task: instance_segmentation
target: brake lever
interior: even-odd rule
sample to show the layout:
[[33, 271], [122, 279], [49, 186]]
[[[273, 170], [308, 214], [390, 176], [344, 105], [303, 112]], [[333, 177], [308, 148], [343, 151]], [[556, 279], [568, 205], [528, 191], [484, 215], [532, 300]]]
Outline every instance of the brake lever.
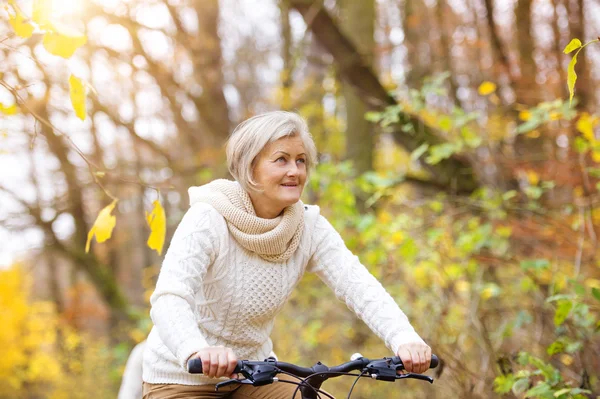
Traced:
[[234, 379], [230, 379], [225, 381], [220, 382], [215, 385], [215, 392], [216, 392], [221, 388], [229, 385], [236, 384], [249, 384], [253, 383], [246, 379], [242, 380]]
[[425, 375], [412, 373], [408, 373], [406, 374], [398, 375], [397, 374], [396, 379], [400, 379], [409, 378], [427, 381], [431, 383], [433, 383], [434, 379], [430, 377]]

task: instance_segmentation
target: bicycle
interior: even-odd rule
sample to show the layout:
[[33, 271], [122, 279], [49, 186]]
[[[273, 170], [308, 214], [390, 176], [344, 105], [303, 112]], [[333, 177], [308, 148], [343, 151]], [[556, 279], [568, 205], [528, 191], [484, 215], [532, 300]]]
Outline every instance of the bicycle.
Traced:
[[[351, 356], [351, 361], [337, 366], [329, 367], [318, 361], [313, 367], [308, 368], [289, 363], [281, 362], [272, 357], [261, 361], [239, 360], [234, 373], [242, 374], [245, 379], [232, 379], [216, 384], [215, 391], [222, 387], [233, 384], [250, 384], [254, 386], [261, 386], [271, 384], [278, 381], [297, 385], [292, 398], [295, 399], [299, 390], [303, 399], [314, 399], [321, 398], [320, 393], [332, 399], [334, 398], [319, 388], [327, 379], [342, 376], [357, 376], [349, 392], [348, 399], [360, 378], [371, 378], [377, 380], [392, 382], [401, 379], [410, 378], [422, 380], [433, 383], [433, 378], [425, 375], [412, 373], [398, 374], [403, 368], [402, 360], [397, 356], [371, 360], [359, 354]], [[188, 372], [196, 374], [202, 374], [202, 360], [195, 358], [188, 361]], [[282, 373], [298, 379], [299, 383], [278, 379], [275, 375]], [[438, 366], [439, 360], [436, 355], [432, 355], [430, 369]], [[351, 371], [360, 371], [360, 374], [351, 373]]]

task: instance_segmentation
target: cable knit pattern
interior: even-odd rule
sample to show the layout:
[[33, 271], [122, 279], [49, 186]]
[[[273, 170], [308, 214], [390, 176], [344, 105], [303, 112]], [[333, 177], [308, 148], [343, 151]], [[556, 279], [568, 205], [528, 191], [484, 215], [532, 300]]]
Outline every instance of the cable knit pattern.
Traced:
[[304, 222], [297, 247], [287, 260], [276, 262], [268, 261], [240, 244], [223, 216], [211, 205], [199, 202], [191, 206], [178, 227], [165, 257], [155, 291], [151, 298], [151, 315], [154, 325], [148, 339], [143, 362], [143, 380], [150, 383], [174, 383], [190, 385], [214, 384], [217, 380], [186, 372], [186, 362], [189, 357], [203, 347], [221, 345], [232, 348], [240, 359], [262, 360], [272, 354], [273, 344], [270, 337], [275, 317], [306, 270], [314, 272], [379, 336], [394, 353], [403, 342], [421, 340], [393, 299], [347, 248], [339, 235], [324, 217], [320, 215], [318, 206], [302, 206]]
[[223, 179], [218, 179], [201, 187], [192, 187], [188, 190], [192, 204], [196, 202], [205, 202], [213, 206], [226, 220], [231, 233], [242, 246], [269, 261], [274, 262], [286, 261], [298, 247], [304, 222], [303, 213], [303, 205], [300, 200], [294, 205], [284, 209], [283, 215], [273, 219], [266, 219], [257, 217], [249, 194], [236, 182]]

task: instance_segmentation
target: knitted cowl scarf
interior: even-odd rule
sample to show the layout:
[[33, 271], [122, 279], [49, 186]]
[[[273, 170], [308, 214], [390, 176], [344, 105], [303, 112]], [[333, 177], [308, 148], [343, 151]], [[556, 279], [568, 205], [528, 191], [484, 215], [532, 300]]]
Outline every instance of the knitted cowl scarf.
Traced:
[[298, 247], [304, 226], [304, 208], [301, 201], [285, 208], [283, 214], [273, 219], [265, 219], [257, 216], [248, 193], [237, 182], [224, 179], [218, 179], [202, 186], [188, 188], [191, 205], [197, 202], [207, 203], [213, 206], [225, 219], [230, 232], [239, 244], [246, 249], [257, 254], [264, 259], [271, 262], [284, 262], [289, 259]]

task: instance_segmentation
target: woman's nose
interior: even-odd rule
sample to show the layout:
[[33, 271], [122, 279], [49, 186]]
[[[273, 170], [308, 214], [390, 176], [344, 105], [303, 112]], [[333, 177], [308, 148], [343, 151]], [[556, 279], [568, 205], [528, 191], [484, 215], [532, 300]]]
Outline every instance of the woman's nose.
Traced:
[[299, 166], [294, 163], [288, 170], [287, 175], [290, 176], [294, 176], [298, 175], [299, 171]]

